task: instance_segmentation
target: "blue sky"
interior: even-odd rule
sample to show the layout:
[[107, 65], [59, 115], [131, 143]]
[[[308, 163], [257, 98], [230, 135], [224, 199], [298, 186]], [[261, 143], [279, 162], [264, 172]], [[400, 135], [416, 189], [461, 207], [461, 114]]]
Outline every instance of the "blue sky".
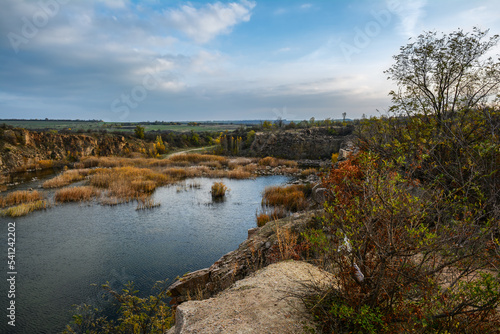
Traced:
[[308, 119], [341, 118], [344, 111], [350, 119], [382, 113], [391, 105], [387, 93], [395, 88], [382, 72], [392, 65], [392, 56], [413, 37], [424, 31], [435, 30], [446, 33], [461, 28], [468, 32], [475, 26], [490, 30], [491, 35], [500, 33], [500, 2], [496, 0], [458, 1], [402, 0], [297, 1], [249, 0], [233, 1], [79, 0], [0, 0], [0, 118], [102, 119], [108, 121], [153, 121], [265, 119]]

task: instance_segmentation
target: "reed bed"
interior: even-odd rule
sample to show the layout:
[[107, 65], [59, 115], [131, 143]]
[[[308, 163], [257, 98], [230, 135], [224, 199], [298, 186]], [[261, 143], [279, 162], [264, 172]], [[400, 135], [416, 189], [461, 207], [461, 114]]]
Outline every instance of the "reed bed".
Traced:
[[221, 199], [225, 197], [227, 191], [228, 192], [229, 191], [228, 187], [222, 182], [216, 182], [212, 185], [211, 190], [211, 194], [213, 199]]
[[89, 201], [95, 198], [99, 195], [99, 191], [95, 188], [91, 186], [79, 186], [77, 187], [73, 187], [60, 189], [56, 191], [54, 198], [55, 201], [60, 203], [69, 202], [80, 202]]
[[151, 209], [158, 207], [162, 204], [161, 203], [154, 201], [152, 198], [148, 197], [147, 198], [143, 198], [139, 199], [139, 202], [136, 208], [136, 211], [140, 210], [144, 210]]
[[0, 211], [0, 216], [3, 216], [18, 217], [26, 215], [34, 211], [39, 210], [45, 209], [49, 206], [47, 201], [45, 200], [38, 200], [36, 201], [27, 203], [23, 203], [19, 205], [11, 207], [8, 208]]
[[258, 164], [262, 166], [278, 167], [279, 166], [293, 167], [297, 167], [298, 165], [296, 161], [289, 160], [276, 158], [267, 156], [269, 157], [267, 157], [263, 158], [258, 161]]
[[34, 202], [39, 200], [43, 200], [44, 197], [43, 194], [36, 190], [32, 191], [26, 191], [21, 190], [15, 191], [10, 193], [3, 197], [0, 197], [0, 207], [2, 208], [21, 204], [25, 203]]
[[270, 207], [273, 206], [279, 206], [291, 212], [295, 212], [300, 211], [306, 209], [308, 205], [306, 200], [305, 191], [308, 191], [304, 185], [291, 185], [286, 187], [275, 186], [266, 188], [263, 195], [262, 204], [264, 206]]
[[227, 177], [233, 179], [246, 179], [250, 178], [255, 177], [255, 175], [248, 171], [247, 171], [240, 167], [241, 168], [239, 168], [225, 172], [227, 173]]
[[94, 171], [87, 169], [76, 169], [70, 170], [65, 171], [57, 176], [44, 182], [42, 186], [46, 189], [53, 188], [58, 188], [69, 185], [69, 184], [83, 180], [86, 176], [92, 173]]
[[150, 195], [156, 188], [173, 182], [172, 178], [167, 175], [145, 168], [129, 167], [120, 167], [109, 169], [97, 169], [94, 174], [90, 176], [90, 185], [99, 188], [109, 190], [109, 197], [116, 197], [122, 200], [127, 201], [140, 198], [146, 195]]
[[228, 165], [228, 160], [226, 157], [214, 155], [202, 154], [192, 153], [194, 154], [179, 154], [171, 156], [166, 160], [176, 163], [181, 162], [188, 162], [192, 164], [198, 164], [202, 162], [213, 162], [211, 163], [217, 162], [223, 165]]

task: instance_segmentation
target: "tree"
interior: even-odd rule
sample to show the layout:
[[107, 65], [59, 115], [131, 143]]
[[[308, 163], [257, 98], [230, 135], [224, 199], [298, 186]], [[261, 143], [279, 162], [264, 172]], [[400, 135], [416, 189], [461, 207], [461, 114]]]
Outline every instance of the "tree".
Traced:
[[457, 111], [471, 109], [487, 104], [498, 94], [500, 83], [500, 63], [491, 57], [485, 58], [486, 53], [497, 44], [500, 36], [496, 35], [486, 39], [489, 30], [483, 31], [475, 27], [471, 33], [465, 33], [461, 30], [440, 36], [435, 32], [426, 32], [418, 36], [415, 41], [400, 48], [400, 54], [394, 56], [395, 64], [385, 72], [389, 75], [388, 79], [394, 80], [399, 86], [399, 90], [390, 92], [394, 104], [390, 110], [400, 113], [410, 115], [418, 112], [427, 115], [435, 115], [440, 126], [442, 120], [452, 117]]
[[137, 125], [134, 131], [137, 138], [142, 139], [144, 139], [145, 132], [145, 128], [143, 126]]

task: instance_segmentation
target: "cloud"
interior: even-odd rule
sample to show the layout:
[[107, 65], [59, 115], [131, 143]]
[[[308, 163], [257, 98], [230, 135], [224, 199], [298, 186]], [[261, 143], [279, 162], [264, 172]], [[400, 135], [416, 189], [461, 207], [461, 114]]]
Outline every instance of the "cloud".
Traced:
[[302, 4], [300, 7], [301, 9], [306, 10], [311, 8], [312, 6], [312, 4], [308, 3], [304, 3], [306, 4]]
[[415, 32], [419, 21], [425, 13], [424, 7], [427, 5], [427, 0], [411, 0], [407, 1], [391, 0], [386, 0], [387, 6], [392, 9], [398, 17], [400, 21], [398, 29], [402, 35], [411, 37], [415, 35]]
[[200, 8], [195, 8], [192, 4], [184, 5], [179, 9], [171, 9], [164, 12], [165, 18], [179, 30], [198, 43], [205, 43], [211, 40], [221, 34], [228, 34], [234, 26], [241, 22], [246, 22], [250, 20], [252, 10], [256, 4], [250, 1], [243, 0], [239, 3], [231, 3], [225, 4], [218, 2], [214, 4], [208, 4]]

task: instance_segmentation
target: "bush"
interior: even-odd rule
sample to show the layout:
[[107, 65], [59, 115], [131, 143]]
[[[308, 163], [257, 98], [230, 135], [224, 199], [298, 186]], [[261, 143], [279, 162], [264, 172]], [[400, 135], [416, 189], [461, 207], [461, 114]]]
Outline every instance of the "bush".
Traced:
[[173, 321], [174, 317], [168, 304], [168, 296], [166, 282], [162, 281], [156, 283], [153, 289], [155, 293], [149, 297], [141, 298], [137, 296], [138, 291], [134, 287], [133, 283], [126, 284], [124, 289], [120, 292], [114, 291], [107, 282], [103, 287], [109, 297], [110, 295], [120, 306], [117, 312], [119, 316], [117, 321], [110, 320], [101, 314], [99, 309], [86, 304], [76, 307], [76, 314], [73, 315], [73, 321], [66, 326], [65, 334], [88, 333], [88, 334], [109, 333], [134, 334], [138, 333], [145, 334], [162, 334], [173, 325]]
[[[323, 252], [329, 261], [327, 267], [334, 271], [338, 279], [337, 286], [308, 299], [314, 314], [321, 319], [324, 330], [328, 332], [345, 333], [359, 330], [360, 326], [369, 333], [423, 331], [440, 332], [450, 331], [467, 333], [472, 328], [488, 331], [498, 325], [499, 319], [494, 312], [500, 301], [498, 266], [499, 256], [499, 245], [493, 241], [498, 232], [498, 217], [484, 211], [484, 207], [467, 205], [457, 198], [454, 203], [439, 189], [426, 187], [416, 180], [405, 178], [397, 163], [391, 163], [375, 154], [362, 152], [357, 156], [339, 163], [338, 169], [333, 169], [324, 180], [324, 186], [331, 191], [322, 228], [308, 232], [306, 236], [317, 252]], [[450, 208], [445, 220], [442, 214], [444, 207]]]

